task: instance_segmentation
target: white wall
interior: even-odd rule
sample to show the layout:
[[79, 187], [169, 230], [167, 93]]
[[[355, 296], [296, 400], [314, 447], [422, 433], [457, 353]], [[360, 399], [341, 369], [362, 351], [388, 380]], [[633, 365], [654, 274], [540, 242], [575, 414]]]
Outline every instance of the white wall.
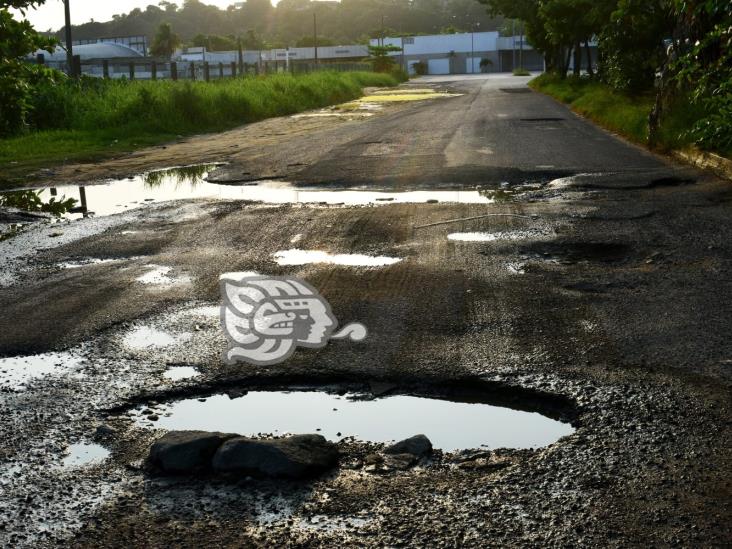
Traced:
[[[468, 53], [472, 51], [496, 51], [499, 32], [476, 32], [474, 33], [467, 33], [443, 35], [418, 36], [410, 37], [404, 45], [404, 55], [445, 54], [453, 51], [457, 53]], [[402, 47], [402, 38], [385, 38], [384, 44]], [[378, 45], [378, 39], [371, 39], [371, 45]], [[400, 55], [401, 51], [394, 54]], [[409, 43], [412, 39], [414, 43]]]
[[450, 74], [450, 61], [449, 57], [444, 59], [428, 59], [428, 74], [432, 75], [435, 74]]

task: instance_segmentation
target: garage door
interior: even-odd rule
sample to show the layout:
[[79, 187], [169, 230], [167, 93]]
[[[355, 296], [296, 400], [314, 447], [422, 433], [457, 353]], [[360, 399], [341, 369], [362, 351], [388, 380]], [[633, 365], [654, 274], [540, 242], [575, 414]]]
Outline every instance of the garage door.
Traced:
[[428, 60], [428, 72], [430, 75], [437, 74], [450, 74], [450, 60], [446, 58], [444, 59], [432, 59]]

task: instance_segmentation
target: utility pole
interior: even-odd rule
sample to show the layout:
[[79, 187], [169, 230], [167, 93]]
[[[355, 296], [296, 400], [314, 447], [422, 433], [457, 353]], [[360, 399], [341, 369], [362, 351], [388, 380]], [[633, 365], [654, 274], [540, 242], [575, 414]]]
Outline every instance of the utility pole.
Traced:
[[315, 11], [313, 14], [313, 26], [314, 48], [314, 58], [316, 66], [318, 65], [318, 54], [317, 31], [317, 17]]
[[516, 69], [516, 59], [515, 38], [515, 20], [516, 19], [512, 20], [512, 70]]
[[70, 76], [76, 77], [74, 66], [73, 57], [72, 34], [71, 28], [70, 7], [70, 0], [64, 0], [65, 14], [65, 33], [67, 56], [67, 71]]
[[475, 74], [475, 64], [474, 57], [475, 59], [474, 46], [474, 39], [475, 27], [480, 27], [480, 23], [473, 23], [471, 26], [471, 56], [470, 60], [471, 66], [471, 71], [470, 69], [471, 74]]
[[523, 20], [520, 25], [520, 37], [519, 64], [519, 68], [523, 68], [523, 47], [524, 25]]

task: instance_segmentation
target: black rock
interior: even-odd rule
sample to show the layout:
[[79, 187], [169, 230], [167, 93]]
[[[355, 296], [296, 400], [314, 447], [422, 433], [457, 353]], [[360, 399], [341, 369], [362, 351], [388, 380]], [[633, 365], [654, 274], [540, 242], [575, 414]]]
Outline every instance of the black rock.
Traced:
[[421, 457], [431, 454], [432, 450], [432, 445], [430, 440], [423, 434], [418, 434], [387, 447], [383, 452], [387, 454], [410, 454], [414, 456]]
[[337, 447], [320, 435], [298, 435], [280, 439], [260, 440], [238, 437], [226, 441], [218, 450], [213, 458], [213, 470], [222, 473], [235, 473], [258, 477], [301, 478], [316, 475], [336, 465], [338, 457]]
[[232, 434], [227, 434], [216, 432], [194, 431], [172, 431], [163, 436], [154, 443], [150, 451], [150, 462], [164, 472], [177, 474], [198, 472], [210, 469], [212, 459], [218, 448], [227, 440], [238, 435]]

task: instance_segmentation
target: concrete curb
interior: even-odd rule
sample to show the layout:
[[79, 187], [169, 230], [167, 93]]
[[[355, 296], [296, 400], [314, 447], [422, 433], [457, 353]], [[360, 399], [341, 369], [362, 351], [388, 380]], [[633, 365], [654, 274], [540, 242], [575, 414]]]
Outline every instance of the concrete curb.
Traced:
[[716, 154], [698, 150], [699, 149], [689, 149], [685, 150], [678, 150], [671, 153], [674, 158], [698, 168], [706, 170], [710, 170], [722, 177], [732, 181], [732, 160], [723, 157]]

